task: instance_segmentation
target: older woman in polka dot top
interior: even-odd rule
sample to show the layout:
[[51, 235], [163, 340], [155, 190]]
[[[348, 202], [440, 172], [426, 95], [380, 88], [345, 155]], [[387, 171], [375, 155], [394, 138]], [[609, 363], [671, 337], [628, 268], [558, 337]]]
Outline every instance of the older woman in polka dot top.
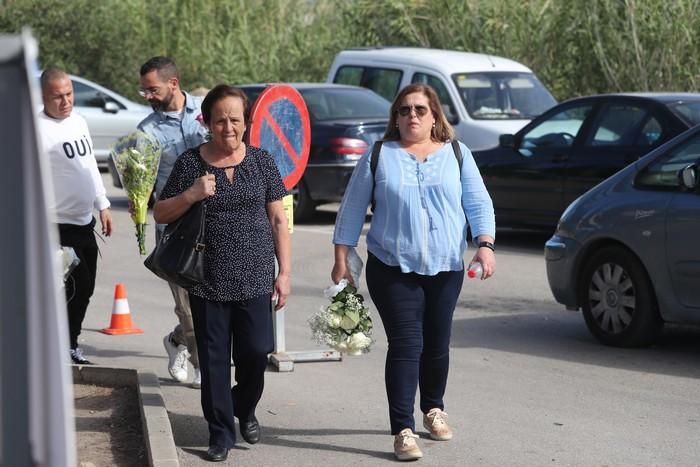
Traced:
[[[285, 304], [290, 290], [290, 239], [281, 199], [287, 194], [279, 172], [270, 154], [263, 150], [246, 145], [242, 140], [246, 127], [245, 114], [247, 99], [242, 90], [226, 85], [217, 85], [207, 94], [201, 106], [203, 118], [211, 133], [211, 140], [182, 154], [177, 160], [159, 200], [154, 207], [154, 217], [158, 223], [169, 223], [181, 216], [194, 203], [203, 200], [207, 203], [206, 221], [205, 282], [188, 289], [202, 374], [202, 408], [209, 427], [210, 437], [207, 458], [212, 461], [224, 461], [236, 440], [234, 416], [238, 418], [242, 437], [252, 445], [260, 440], [260, 427], [254, 411], [262, 395], [267, 356], [273, 349], [272, 302], [278, 310]], [[236, 384], [231, 388], [230, 358], [234, 359]], [[275, 258], [279, 266], [275, 275]]]

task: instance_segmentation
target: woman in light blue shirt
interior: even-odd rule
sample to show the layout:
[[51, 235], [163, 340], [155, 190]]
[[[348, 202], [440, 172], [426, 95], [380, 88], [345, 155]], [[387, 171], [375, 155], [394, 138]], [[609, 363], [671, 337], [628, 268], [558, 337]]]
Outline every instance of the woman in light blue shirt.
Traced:
[[470, 264], [480, 264], [482, 281], [494, 274], [496, 263], [494, 253], [495, 222], [492, 203], [470, 151], [460, 142], [461, 162], [453, 149], [454, 132], [445, 117], [437, 95], [430, 86], [413, 83], [400, 91], [392, 104], [390, 119], [374, 173], [371, 168], [371, 155], [367, 154], [359, 161], [349, 183], [337, 217], [334, 236], [335, 261], [331, 276], [336, 283], [343, 278], [352, 280], [347, 265], [348, 249], [357, 245], [368, 206], [374, 202], [374, 212], [367, 238], [368, 257], [366, 275], [369, 292], [382, 320], [388, 339], [385, 378], [395, 456], [400, 460], [413, 460], [423, 456], [418, 444], [413, 413], [416, 388], [420, 386], [420, 406], [423, 413], [423, 424], [432, 439], [443, 441], [453, 438], [443, 404], [449, 365], [449, 346], [452, 316], [463, 283], [467, 229], [469, 225], [477, 249]]

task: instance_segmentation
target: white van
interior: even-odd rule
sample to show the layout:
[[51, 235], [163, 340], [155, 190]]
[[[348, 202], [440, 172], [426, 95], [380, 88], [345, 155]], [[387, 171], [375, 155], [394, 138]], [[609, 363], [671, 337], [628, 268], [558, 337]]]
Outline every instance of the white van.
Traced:
[[411, 83], [426, 83], [436, 90], [448, 119], [455, 129], [458, 138], [474, 151], [498, 145], [498, 139], [500, 134], [514, 134], [534, 117], [555, 105], [556, 101], [529, 68], [515, 61], [491, 55], [424, 48], [382, 47], [343, 50], [336, 56], [328, 74], [327, 82], [357, 85], [369, 88], [391, 101], [400, 89]]

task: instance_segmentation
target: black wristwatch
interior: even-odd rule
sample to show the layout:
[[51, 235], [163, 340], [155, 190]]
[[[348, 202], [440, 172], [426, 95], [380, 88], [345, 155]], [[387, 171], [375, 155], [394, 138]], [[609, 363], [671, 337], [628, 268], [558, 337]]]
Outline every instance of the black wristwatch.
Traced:
[[480, 248], [485, 247], [490, 249], [493, 251], [495, 251], [495, 247], [493, 243], [491, 242], [485, 241], [481, 241], [478, 243], [478, 247]]

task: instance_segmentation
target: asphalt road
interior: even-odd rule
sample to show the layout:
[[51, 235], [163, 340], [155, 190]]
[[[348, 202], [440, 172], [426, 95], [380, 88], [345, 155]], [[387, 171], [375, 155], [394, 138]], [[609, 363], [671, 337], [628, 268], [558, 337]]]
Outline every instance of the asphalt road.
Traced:
[[[450, 442], [431, 442], [420, 427], [423, 465], [448, 466], [554, 466], [700, 465], [700, 367], [700, 329], [671, 327], [654, 348], [629, 350], [602, 347], [589, 335], [579, 313], [565, 311], [552, 298], [547, 284], [542, 250], [546, 235], [500, 232], [497, 241], [498, 273], [489, 281], [465, 280], [453, 324], [450, 376], [445, 405], [456, 437]], [[377, 316], [373, 351], [361, 357], [345, 357], [342, 362], [297, 363], [292, 373], [267, 372], [265, 392], [257, 413], [263, 428], [263, 440], [253, 447], [242, 441], [229, 455], [232, 466], [379, 466], [393, 462], [383, 378], [386, 341]], [[201, 414], [199, 391], [170, 381], [162, 338], [176, 323], [168, 287], [142, 266], [122, 191], [108, 188], [114, 207], [115, 233], [102, 247], [96, 290], [80, 341], [89, 356], [102, 365], [149, 368], [159, 374], [182, 466], [209, 465], [203, 458], [208, 442], [207, 426]], [[325, 301], [321, 290], [331, 282], [333, 209], [322, 212], [313, 225], [297, 226], [293, 237], [293, 293], [287, 308], [286, 344], [288, 350], [315, 350], [306, 321]], [[95, 331], [109, 324], [115, 283], [125, 283], [134, 324], [146, 330], [141, 336], [108, 336]]]

